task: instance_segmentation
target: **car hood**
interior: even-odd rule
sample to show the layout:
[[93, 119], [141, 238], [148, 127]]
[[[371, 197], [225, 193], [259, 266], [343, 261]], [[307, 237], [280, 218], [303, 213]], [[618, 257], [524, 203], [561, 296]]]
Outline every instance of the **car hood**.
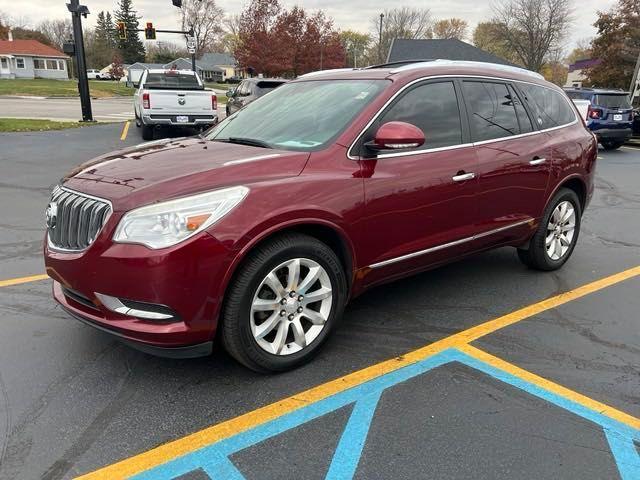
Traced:
[[246, 185], [260, 181], [268, 181], [301, 174], [310, 153], [268, 149], [206, 140], [199, 138], [188, 138], [153, 142], [101, 156], [78, 167], [62, 180], [64, 186], [87, 194], [111, 200], [115, 211], [128, 210], [135, 207], [190, 194], [235, 185]]

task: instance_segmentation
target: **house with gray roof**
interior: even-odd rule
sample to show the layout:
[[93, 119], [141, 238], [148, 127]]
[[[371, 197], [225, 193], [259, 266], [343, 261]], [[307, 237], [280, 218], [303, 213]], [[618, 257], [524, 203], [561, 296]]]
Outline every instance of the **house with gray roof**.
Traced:
[[478, 48], [472, 45], [457, 39], [402, 39], [396, 38], [392, 42], [388, 55], [387, 63], [412, 60], [433, 60], [438, 59], [471, 61], [491, 63], [513, 66], [517, 66], [509, 61]]

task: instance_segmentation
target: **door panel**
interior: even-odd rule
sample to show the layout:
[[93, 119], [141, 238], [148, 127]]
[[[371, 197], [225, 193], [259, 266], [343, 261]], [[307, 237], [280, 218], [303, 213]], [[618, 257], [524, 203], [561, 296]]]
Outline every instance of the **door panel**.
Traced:
[[[458, 93], [452, 80], [420, 84], [408, 90], [386, 110], [365, 137], [371, 139], [381, 124], [391, 121], [403, 121], [418, 127], [425, 133], [426, 144], [417, 151], [378, 154], [377, 158], [361, 160], [365, 191], [365, 230], [371, 239], [363, 250], [366, 257], [361, 260], [374, 267], [367, 274], [365, 283], [369, 284], [425, 267], [456, 255], [469, 248], [467, 240], [475, 234], [477, 219], [477, 180], [474, 176], [477, 170], [477, 159], [474, 149], [466, 143], [468, 136], [457, 99]], [[464, 181], [464, 173], [473, 178]]]
[[478, 188], [479, 232], [501, 231], [495, 236], [483, 240], [483, 244], [513, 235], [506, 227], [524, 221], [537, 218], [541, 215], [552, 163], [549, 135], [536, 132], [522, 102], [513, 89], [507, 84], [499, 82], [475, 81], [463, 81], [464, 93], [478, 160]]

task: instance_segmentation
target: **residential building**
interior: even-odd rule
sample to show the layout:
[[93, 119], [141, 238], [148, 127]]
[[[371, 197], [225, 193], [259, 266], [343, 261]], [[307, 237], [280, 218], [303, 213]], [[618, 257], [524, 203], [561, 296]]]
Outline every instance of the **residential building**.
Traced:
[[392, 42], [387, 58], [387, 62], [394, 62], [410, 60], [430, 60], [441, 59], [452, 60], [473, 61], [500, 64], [511, 66], [518, 66], [502, 58], [492, 54], [460, 40], [454, 39], [402, 39], [396, 38]]
[[14, 40], [10, 31], [8, 40], [0, 40], [0, 79], [9, 79], [22, 78], [26, 79], [43, 78], [67, 80], [69, 76], [67, 64], [68, 56], [54, 48], [46, 45], [36, 40]]
[[586, 79], [585, 70], [589, 68], [593, 67], [601, 63], [603, 61], [600, 59], [584, 59], [576, 61], [575, 63], [569, 65], [569, 69], [565, 87], [582, 88], [583, 83]]

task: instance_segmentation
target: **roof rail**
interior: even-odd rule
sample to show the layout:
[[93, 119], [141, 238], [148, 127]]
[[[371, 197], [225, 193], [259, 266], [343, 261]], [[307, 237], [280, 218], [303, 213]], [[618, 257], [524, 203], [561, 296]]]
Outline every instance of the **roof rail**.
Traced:
[[340, 68], [338, 69], [328, 69], [311, 72], [301, 75], [297, 77], [298, 79], [303, 78], [305, 78], [331, 72], [331, 73], [340, 72], [353, 71], [358, 69], [352, 68]]
[[392, 74], [404, 71], [431, 66], [447, 65], [456, 66], [464, 66], [485, 68], [488, 66], [494, 69], [527, 75], [540, 79], [545, 79], [541, 74], [519, 67], [486, 62], [470, 61], [455, 60], [439, 59], [423, 61], [414, 62], [401, 66], [390, 71]]
[[433, 61], [435, 59], [411, 59], [413, 60], [408, 60], [396, 61], [373, 65], [361, 68], [364, 70], [380, 68], [397, 67], [408, 65], [416, 63], [421, 63]]

